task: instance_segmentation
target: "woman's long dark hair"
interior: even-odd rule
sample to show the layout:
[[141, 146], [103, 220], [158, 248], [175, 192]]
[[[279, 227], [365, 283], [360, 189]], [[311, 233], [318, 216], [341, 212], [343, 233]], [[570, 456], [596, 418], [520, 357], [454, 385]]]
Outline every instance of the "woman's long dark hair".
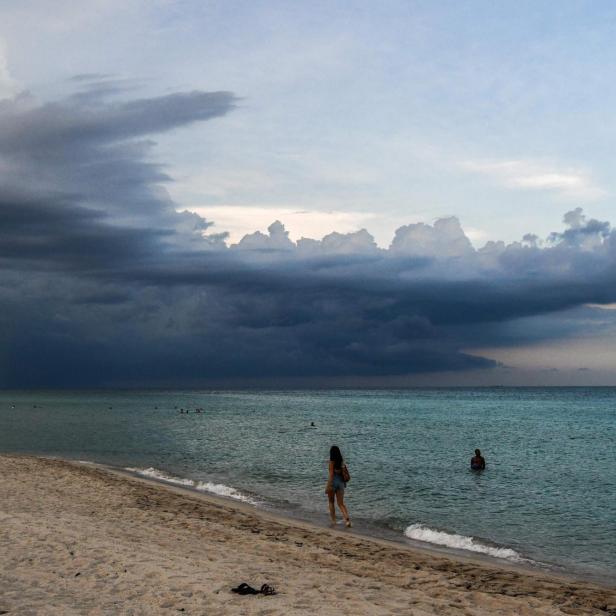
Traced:
[[343, 461], [342, 455], [338, 446], [333, 445], [330, 449], [330, 461], [334, 462], [334, 469], [341, 469]]

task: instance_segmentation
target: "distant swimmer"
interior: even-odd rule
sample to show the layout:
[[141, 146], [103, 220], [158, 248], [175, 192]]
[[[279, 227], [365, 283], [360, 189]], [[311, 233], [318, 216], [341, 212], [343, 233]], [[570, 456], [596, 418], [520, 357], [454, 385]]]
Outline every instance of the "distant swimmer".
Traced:
[[475, 449], [475, 456], [471, 460], [471, 470], [485, 470], [486, 466], [485, 460], [481, 453], [479, 449]]
[[315, 423], [313, 422], [311, 422], [310, 425], [310, 427], [316, 427]]

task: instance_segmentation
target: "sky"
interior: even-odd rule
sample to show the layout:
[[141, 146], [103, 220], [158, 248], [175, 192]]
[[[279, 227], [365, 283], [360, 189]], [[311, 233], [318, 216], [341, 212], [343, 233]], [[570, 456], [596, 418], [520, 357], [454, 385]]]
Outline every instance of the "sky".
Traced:
[[305, 2], [211, 2], [176, 0], [7, 1], [0, 3], [0, 378], [0, 387], [396, 386], [439, 385], [616, 385], [616, 232], [611, 225], [615, 215], [616, 6], [610, 2]]

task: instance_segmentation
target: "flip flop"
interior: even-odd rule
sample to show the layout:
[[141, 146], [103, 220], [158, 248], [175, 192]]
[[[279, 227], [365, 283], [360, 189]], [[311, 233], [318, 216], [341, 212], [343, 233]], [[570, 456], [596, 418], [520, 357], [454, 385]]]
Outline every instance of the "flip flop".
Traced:
[[259, 594], [261, 591], [255, 589], [250, 586], [246, 583], [241, 583], [238, 587], [230, 589], [235, 593], [242, 595], [255, 594]]
[[251, 595], [262, 594], [267, 596], [277, 594], [275, 589], [271, 586], [267, 584], [263, 584], [259, 590], [257, 590], [246, 583], [241, 583], [238, 587], [230, 589], [233, 592], [242, 595]]
[[271, 586], [267, 584], [263, 584], [260, 591], [263, 595], [273, 595], [277, 594], [275, 589]]

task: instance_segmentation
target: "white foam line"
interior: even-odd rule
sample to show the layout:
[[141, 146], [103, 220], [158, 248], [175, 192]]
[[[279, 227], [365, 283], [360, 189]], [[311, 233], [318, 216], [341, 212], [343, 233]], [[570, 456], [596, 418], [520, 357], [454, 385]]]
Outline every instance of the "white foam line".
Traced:
[[533, 562], [524, 558], [513, 549], [501, 547], [495, 547], [484, 544], [471, 537], [435, 530], [420, 524], [412, 524], [406, 528], [404, 532], [405, 536], [411, 539], [457, 549], [470, 551], [516, 562]]
[[167, 483], [196, 489], [197, 491], [210, 493], [248, 503], [255, 505], [259, 503], [258, 502], [232, 487], [211, 482], [194, 481], [190, 479], [174, 476], [158, 469], [152, 467], [145, 469], [129, 467], [124, 469], [141, 476], [158, 480]]
[[222, 484], [218, 484], [210, 482], [199, 482], [194, 486], [199, 491], [208, 492], [253, 504], [257, 504], [257, 502], [233, 488]]

